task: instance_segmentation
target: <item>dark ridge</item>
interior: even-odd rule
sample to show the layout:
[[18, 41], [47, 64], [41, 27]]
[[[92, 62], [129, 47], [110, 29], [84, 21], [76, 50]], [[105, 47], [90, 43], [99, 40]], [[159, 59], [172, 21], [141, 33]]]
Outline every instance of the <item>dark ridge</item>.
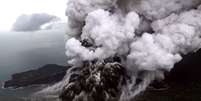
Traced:
[[169, 72], [171, 73], [167, 73], [166, 78], [164, 81], [160, 82], [155, 82], [148, 87], [148, 89], [135, 98], [135, 100], [133, 101], [201, 101], [201, 96], [200, 98], [201, 90], [201, 50], [197, 50], [199, 51], [192, 53], [183, 56], [183, 60], [182, 60], [174, 66], [174, 68]]
[[200, 82], [201, 80], [201, 50], [196, 51], [198, 52], [191, 53], [187, 55], [184, 55], [182, 60], [179, 63], [175, 64], [175, 66], [174, 67], [166, 77], [166, 81], [167, 81], [171, 82], [170, 81], [178, 83], [183, 83]]

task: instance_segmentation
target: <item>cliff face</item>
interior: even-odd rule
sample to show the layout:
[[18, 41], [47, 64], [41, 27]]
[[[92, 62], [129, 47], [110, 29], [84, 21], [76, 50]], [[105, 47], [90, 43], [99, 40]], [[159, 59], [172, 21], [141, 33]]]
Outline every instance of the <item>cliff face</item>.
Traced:
[[62, 80], [62, 79], [66, 73], [66, 70], [70, 67], [68, 66], [61, 66], [53, 64], [49, 64], [47, 65], [46, 65], [38, 69], [34, 70], [26, 71], [27, 72], [17, 73], [12, 75], [12, 79], [7, 81], [4, 83], [4, 87], [7, 88], [11, 87], [14, 88], [25, 87], [30, 85], [39, 84], [49, 84], [57, 82], [61, 80]]

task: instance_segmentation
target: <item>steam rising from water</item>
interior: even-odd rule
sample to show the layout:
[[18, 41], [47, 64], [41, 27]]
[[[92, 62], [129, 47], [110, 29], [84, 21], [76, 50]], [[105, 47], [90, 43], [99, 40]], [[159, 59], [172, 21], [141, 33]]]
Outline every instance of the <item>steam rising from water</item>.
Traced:
[[[178, 62], [182, 59], [181, 54], [185, 54], [196, 51], [200, 48], [201, 41], [200, 37], [201, 33], [201, 8], [196, 9], [201, 2], [200, 0], [69, 0], [66, 13], [69, 19], [68, 24], [67, 35], [69, 38], [66, 43], [66, 54], [69, 59], [68, 63], [75, 65], [81, 65], [83, 61], [90, 61], [95, 59], [102, 60], [109, 57], [118, 56], [123, 60], [121, 64], [124, 65], [132, 79], [126, 86], [122, 88], [122, 92], [121, 99], [122, 101], [131, 99], [145, 89], [155, 79], [164, 79], [163, 71], [169, 71], [173, 68], [174, 64]], [[80, 41], [86, 40], [94, 46], [91, 47], [84, 47]], [[141, 77], [142, 81], [137, 85], [136, 79]], [[62, 82], [65, 83], [65, 78], [60, 84], [62, 87]]]

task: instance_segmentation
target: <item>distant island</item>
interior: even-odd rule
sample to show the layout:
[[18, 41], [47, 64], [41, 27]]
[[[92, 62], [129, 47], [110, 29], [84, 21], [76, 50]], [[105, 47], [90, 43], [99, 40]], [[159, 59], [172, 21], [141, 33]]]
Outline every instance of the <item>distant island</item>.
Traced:
[[15, 88], [24, 87], [32, 85], [48, 84], [52, 84], [57, 82], [61, 80], [62, 80], [65, 75], [68, 68], [70, 68], [70, 66], [62, 66], [54, 64], [49, 64], [45, 65], [35, 70], [31, 70], [19, 73], [13, 74], [11, 80], [5, 81], [4, 84], [4, 88]]

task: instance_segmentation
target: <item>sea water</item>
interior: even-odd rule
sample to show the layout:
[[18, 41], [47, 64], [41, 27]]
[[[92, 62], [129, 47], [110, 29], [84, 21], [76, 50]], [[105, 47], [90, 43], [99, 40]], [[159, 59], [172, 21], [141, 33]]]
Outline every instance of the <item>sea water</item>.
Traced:
[[[42, 31], [38, 32], [0, 32], [0, 84], [1, 88], [3, 86], [3, 82], [10, 79], [12, 74], [21, 72], [26, 71], [31, 69], [35, 69], [47, 64], [57, 64], [62, 65], [66, 62], [64, 38], [64, 33], [59, 31], [53, 31], [55, 32], [49, 31]], [[0, 101], [27, 101], [26, 99], [32, 94], [37, 91], [41, 89], [41, 87], [39, 86], [30, 86], [32, 87], [28, 87], [16, 89], [6, 89], [0, 88]]]
[[[0, 101], [28, 101], [28, 100], [32, 94], [40, 90], [41, 88], [42, 90], [42, 86], [32, 86], [28, 87], [15, 89], [10, 89], [12, 88], [7, 89], [1, 88], [0, 91]], [[2, 85], [4, 83], [1, 83], [1, 87]]]

